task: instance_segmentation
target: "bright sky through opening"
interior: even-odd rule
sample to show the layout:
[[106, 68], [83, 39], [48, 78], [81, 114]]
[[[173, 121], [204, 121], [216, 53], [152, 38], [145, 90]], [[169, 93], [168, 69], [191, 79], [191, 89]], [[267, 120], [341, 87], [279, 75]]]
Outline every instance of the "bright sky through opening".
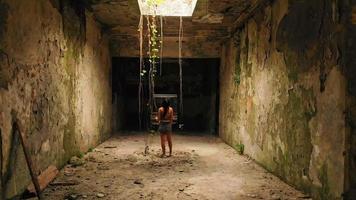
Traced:
[[194, 10], [197, 2], [197, 0], [166, 0], [155, 8], [153, 6], [149, 6], [147, 2], [147, 0], [138, 0], [139, 5], [140, 9], [141, 15], [147, 15], [168, 16], [192, 16]]

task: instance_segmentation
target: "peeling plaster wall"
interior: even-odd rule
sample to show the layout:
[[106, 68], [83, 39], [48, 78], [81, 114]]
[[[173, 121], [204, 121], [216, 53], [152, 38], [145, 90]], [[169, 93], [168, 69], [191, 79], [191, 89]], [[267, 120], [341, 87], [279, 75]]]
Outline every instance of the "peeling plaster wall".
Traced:
[[81, 6], [70, 1], [40, 0], [32, 1], [10, 0], [0, 0], [0, 129], [2, 142], [1, 183], [2, 198], [11, 198], [19, 194], [29, 184], [30, 180], [21, 146], [18, 139], [14, 134], [12, 125], [17, 119], [22, 125], [24, 134], [28, 140], [28, 144], [37, 173], [52, 164], [61, 167], [71, 156], [80, 154], [95, 146], [108, 137], [111, 131], [111, 85], [110, 81], [111, 59], [109, 51], [108, 38], [101, 33], [100, 27], [91, 15]]
[[245, 145], [245, 152], [270, 171], [278, 175], [285, 181], [310, 194], [316, 199], [341, 199], [344, 188], [345, 137], [348, 131], [345, 122], [345, 116], [347, 93], [347, 81], [341, 62], [344, 28], [343, 22], [340, 18], [340, 1], [331, 1], [315, 0], [311, 1], [283, 0], [276, 0], [272, 4], [259, 11], [251, 18], [245, 24], [235, 36], [224, 44], [222, 49], [220, 77], [220, 116], [219, 133], [222, 138], [233, 147], [240, 143]]

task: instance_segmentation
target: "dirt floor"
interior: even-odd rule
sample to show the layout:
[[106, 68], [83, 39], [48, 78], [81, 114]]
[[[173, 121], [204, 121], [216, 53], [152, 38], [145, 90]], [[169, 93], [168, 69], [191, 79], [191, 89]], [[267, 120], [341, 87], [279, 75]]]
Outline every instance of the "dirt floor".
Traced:
[[[44, 192], [45, 199], [133, 199], [230, 199], [244, 200], [253, 199], [308, 199], [308, 197], [284, 183], [276, 177], [272, 175], [245, 156], [241, 156], [233, 149], [218, 138], [210, 136], [173, 135], [173, 157], [160, 158], [159, 135], [147, 136], [137, 134], [128, 136], [113, 137], [79, 159], [72, 159], [69, 165], [62, 169], [59, 175]], [[150, 147], [148, 155], [144, 156], [145, 138]]]

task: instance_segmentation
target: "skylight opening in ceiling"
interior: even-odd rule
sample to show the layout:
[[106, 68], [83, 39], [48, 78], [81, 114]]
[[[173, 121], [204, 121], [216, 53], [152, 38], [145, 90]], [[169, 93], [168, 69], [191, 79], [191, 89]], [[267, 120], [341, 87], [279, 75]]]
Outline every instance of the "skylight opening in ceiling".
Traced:
[[197, 2], [197, 0], [163, 0], [159, 5], [155, 6], [151, 6], [150, 2], [152, 2], [152, 0], [138, 0], [141, 15], [147, 15], [168, 16], [192, 16], [194, 10]]

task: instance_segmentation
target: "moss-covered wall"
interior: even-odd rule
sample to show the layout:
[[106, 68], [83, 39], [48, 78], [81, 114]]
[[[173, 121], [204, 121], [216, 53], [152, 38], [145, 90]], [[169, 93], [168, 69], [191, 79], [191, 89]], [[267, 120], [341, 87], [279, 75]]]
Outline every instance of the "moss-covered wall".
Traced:
[[0, 117], [1, 147], [2, 153], [1, 166], [2, 198], [11, 198], [21, 193], [30, 181], [21, 147], [16, 136], [14, 137], [13, 123], [18, 120], [23, 126], [24, 134], [27, 138], [31, 154], [37, 173], [52, 164], [61, 167], [72, 156], [88, 150], [108, 137], [111, 131], [111, 85], [110, 80], [111, 60], [108, 46], [108, 38], [102, 34], [100, 26], [78, 1], [60, 0], [33, 0], [29, 1], [15, 0], [0, 0]]
[[220, 76], [220, 115], [219, 134], [228, 143], [233, 146], [242, 143], [245, 147], [245, 152], [270, 171], [278, 175], [285, 181], [310, 194], [316, 199], [340, 199], [344, 190], [345, 138], [347, 134], [347, 128], [345, 124], [345, 115], [347, 94], [346, 90], [347, 82], [342, 62], [345, 28], [345, 23], [341, 20], [342, 10], [342, 1], [332, 0], [328, 1], [320, 0], [276, 0], [270, 5], [259, 11], [223, 46]]

